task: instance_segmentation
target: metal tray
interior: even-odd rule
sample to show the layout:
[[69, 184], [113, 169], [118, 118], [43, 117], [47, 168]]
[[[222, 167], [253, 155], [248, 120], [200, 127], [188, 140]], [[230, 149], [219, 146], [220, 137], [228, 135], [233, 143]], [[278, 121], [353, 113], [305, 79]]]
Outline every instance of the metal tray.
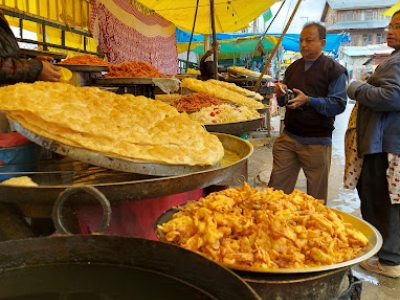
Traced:
[[111, 86], [120, 85], [136, 85], [141, 84], [156, 85], [156, 82], [165, 83], [173, 83], [178, 82], [179, 84], [179, 80], [175, 78], [121, 78], [116, 78], [110, 77], [112, 78], [99, 78], [95, 80], [94, 79], [94, 84], [97, 85]]
[[[301, 273], [309, 273], [320, 272], [337, 269], [354, 265], [366, 260], [376, 254], [382, 246], [382, 237], [376, 228], [367, 222], [354, 216], [338, 210], [332, 209], [337, 214], [343, 217], [344, 222], [353, 224], [354, 228], [362, 232], [369, 240], [369, 245], [355, 258], [351, 260], [335, 264], [298, 269], [294, 268], [270, 269], [259, 269], [248, 267], [232, 265], [224, 265], [232, 270], [260, 273], [292, 274]], [[170, 209], [157, 219], [155, 231], [157, 236], [160, 240], [163, 240], [163, 233], [157, 229], [157, 226], [167, 222], [173, 217], [171, 216], [179, 210], [176, 209]]]
[[109, 70], [109, 66], [91, 65], [71, 64], [67, 64], [57, 63], [55, 65], [69, 69], [70, 71], [77, 72], [98, 72], [107, 71]]
[[[242, 175], [247, 166], [247, 160], [253, 152], [253, 148], [251, 144], [237, 137], [225, 134], [216, 133], [221, 142], [226, 150], [236, 153], [238, 157], [236, 161], [231, 161], [226, 165], [205, 170], [176, 176], [164, 177], [155, 177], [148, 175], [133, 174], [101, 169], [93, 167], [89, 170], [80, 167], [83, 163], [64, 158], [62, 159], [70, 162], [61, 165], [55, 160], [46, 163], [46, 168], [42, 167], [42, 170], [49, 171], [56, 171], [61, 170], [68, 173], [70, 171], [74, 172], [74, 182], [68, 182], [50, 182], [46, 175], [41, 183], [39, 178], [39, 186], [35, 187], [12, 186], [0, 184], [0, 202], [15, 203], [32, 207], [46, 206], [49, 212], [58, 195], [67, 188], [78, 185], [83, 186], [89, 185], [96, 188], [105, 195], [110, 202], [115, 202], [131, 200], [137, 200], [171, 195], [206, 187], [212, 185], [225, 184], [225, 182], [243, 178]], [[86, 194], [82, 194], [77, 198], [79, 202], [84, 202], [91, 200]]]
[[256, 109], [260, 114], [264, 114], [267, 113], [270, 108], [270, 106], [268, 105], [264, 105], [264, 108]]
[[220, 124], [210, 124], [204, 125], [207, 131], [212, 132], [216, 132], [237, 135], [239, 135], [246, 132], [253, 131], [259, 128], [262, 128], [264, 118], [262, 117], [256, 119], [239, 122], [228, 123]]
[[22, 125], [15, 121], [9, 120], [16, 130], [30, 140], [43, 147], [59, 154], [64, 155], [83, 162], [110, 169], [133, 173], [157, 176], [168, 176], [179, 175], [202, 171], [213, 168], [213, 166], [198, 166], [176, 165], [156, 163], [152, 163], [143, 161], [130, 160], [127, 158], [118, 157], [104, 154], [82, 148], [66, 145], [51, 139], [43, 137], [23, 127]]

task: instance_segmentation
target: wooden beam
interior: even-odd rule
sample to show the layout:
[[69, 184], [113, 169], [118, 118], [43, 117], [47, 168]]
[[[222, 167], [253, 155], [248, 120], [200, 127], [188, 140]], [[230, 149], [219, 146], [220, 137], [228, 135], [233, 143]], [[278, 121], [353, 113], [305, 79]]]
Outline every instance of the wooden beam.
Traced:
[[214, 78], [217, 79], [218, 79], [218, 52], [216, 32], [215, 25], [215, 11], [214, 0], [210, 0], [210, 14], [211, 24], [213, 39], [213, 50], [214, 58], [213, 62], [215, 71]]

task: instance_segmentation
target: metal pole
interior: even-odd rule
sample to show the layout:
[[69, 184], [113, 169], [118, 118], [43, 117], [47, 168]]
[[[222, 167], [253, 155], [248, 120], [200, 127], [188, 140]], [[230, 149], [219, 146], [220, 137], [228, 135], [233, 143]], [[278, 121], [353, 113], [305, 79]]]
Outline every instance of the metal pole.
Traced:
[[217, 42], [215, 24], [215, 13], [214, 0], [210, 0], [210, 11], [211, 23], [213, 39], [213, 46], [214, 62], [213, 60], [215, 72], [214, 77], [216, 79], [218, 79], [218, 55]]
[[284, 5], [286, 1], [287, 0], [284, 0], [281, 4], [276, 14], [275, 14], [267, 28], [265, 29], [264, 33], [260, 36], [259, 41], [252, 53], [246, 64], [246, 67], [250, 67], [252, 59], [253, 59], [260, 43], [262, 43], [262, 41], [266, 35], [272, 25], [279, 14]]
[[254, 91], [258, 91], [259, 89], [264, 75], [270, 66], [272, 59], [276, 53], [285, 35], [289, 28], [300, 5], [302, 0], [298, 0], [298, 1], [287, 24], [286, 25], [277, 43], [274, 47], [270, 55], [267, 60], [263, 69], [261, 72], [260, 76], [258, 79], [254, 88]]
[[197, 0], [196, 3], [195, 13], [194, 18], [192, 29], [188, 46], [186, 61], [185, 66], [185, 72], [186, 74], [189, 66], [189, 60], [191, 45], [195, 28], [195, 24], [196, 24], [198, 10], [199, 0]]

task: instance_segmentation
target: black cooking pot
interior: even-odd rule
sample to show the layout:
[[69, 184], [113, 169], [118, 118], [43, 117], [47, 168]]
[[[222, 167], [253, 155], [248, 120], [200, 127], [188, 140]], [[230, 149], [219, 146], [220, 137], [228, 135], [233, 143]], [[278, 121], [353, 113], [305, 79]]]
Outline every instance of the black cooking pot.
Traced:
[[72, 299], [76, 300], [105, 299], [109, 300], [152, 299], [260, 299], [254, 291], [233, 272], [201, 256], [176, 246], [160, 242], [133, 238], [105, 236], [82, 236], [76, 235], [39, 238], [2, 242], [0, 246], [0, 299], [14, 300], [21, 299]]
[[[259, 296], [237, 275], [224, 267], [201, 256], [177, 246], [162, 242], [126, 237], [97, 235], [61, 235], [39, 238], [6, 241], [0, 243], [0, 299], [15, 300], [48, 300], [53, 299], [72, 300], [112, 300], [195, 299], [199, 299], [260, 300]], [[60, 196], [53, 211], [57, 231], [66, 231], [61, 221], [62, 205], [71, 194], [80, 191], [75, 189]], [[101, 200], [105, 213], [101, 228], [104, 229], [108, 223], [110, 214], [109, 203], [100, 199], [104, 197], [95, 189], [81, 188]]]

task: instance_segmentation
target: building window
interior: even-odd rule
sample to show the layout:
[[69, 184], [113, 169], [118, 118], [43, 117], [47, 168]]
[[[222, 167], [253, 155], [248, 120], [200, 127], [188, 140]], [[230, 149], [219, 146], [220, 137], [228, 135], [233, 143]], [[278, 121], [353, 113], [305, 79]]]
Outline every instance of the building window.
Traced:
[[352, 41], [352, 45], [355, 46], [357, 46], [357, 41], [358, 43], [357, 38], [357, 36], [355, 35], [351, 37]]
[[362, 44], [363, 46], [367, 45], [367, 41], [368, 37], [365, 33], [362, 37]]
[[377, 44], [379, 44], [383, 43], [383, 38], [381, 33], [378, 33], [377, 36]]
[[361, 12], [360, 20], [363, 21], [374, 20], [374, 11], [372, 10], [366, 10]]
[[347, 12], [343, 12], [341, 15], [342, 22], [343, 21], [354, 21], [354, 15], [352, 11], [345, 11]]
[[365, 20], [373, 20], [374, 18], [374, 11], [372, 10], [366, 10], [365, 13]]
[[370, 33], [368, 36], [368, 44], [371, 44], [372, 42], [372, 36]]

